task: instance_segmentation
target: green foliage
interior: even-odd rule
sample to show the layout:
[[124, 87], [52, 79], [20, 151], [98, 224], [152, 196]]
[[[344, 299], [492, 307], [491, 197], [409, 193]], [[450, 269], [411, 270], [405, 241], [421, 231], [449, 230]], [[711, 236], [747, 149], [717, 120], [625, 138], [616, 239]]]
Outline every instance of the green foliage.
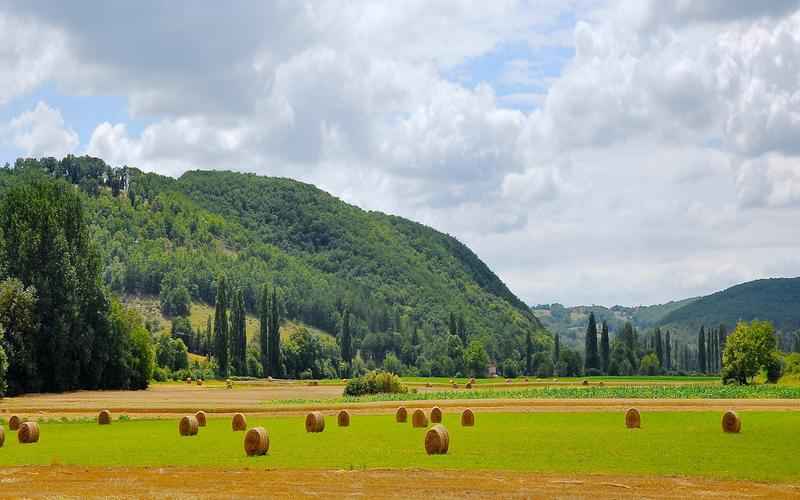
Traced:
[[535, 371], [535, 375], [540, 378], [548, 378], [553, 376], [554, 372], [554, 367], [551, 355], [546, 352], [538, 352], [533, 359], [533, 363]]
[[221, 378], [227, 378], [229, 374], [230, 361], [229, 360], [229, 326], [227, 316], [228, 298], [227, 293], [228, 293], [225, 276], [223, 275], [218, 280], [214, 319], [214, 355], [217, 365], [217, 375]]
[[392, 373], [384, 371], [372, 371], [363, 376], [349, 380], [344, 390], [344, 396], [360, 396], [368, 394], [393, 394], [391, 393], [405, 394], [408, 392], [407, 388], [402, 384], [399, 377]]
[[6, 379], [8, 367], [8, 360], [5, 351], [0, 344], [0, 399], [5, 395], [7, 387], [7, 379]]
[[[36, 307], [37, 297], [35, 289], [31, 287], [25, 288], [20, 280], [14, 278], [9, 278], [0, 282], [0, 348], [4, 349], [8, 365], [5, 373], [3, 391], [8, 390], [12, 394], [24, 392], [24, 381], [36, 374], [37, 366], [33, 358], [35, 347], [35, 337], [39, 328], [36, 318]], [[10, 388], [6, 385], [10, 382]]]
[[596, 320], [594, 314], [590, 312], [585, 338], [585, 347], [584, 351], [585, 359], [584, 367], [587, 371], [591, 369], [597, 370], [601, 369], [601, 361], [598, 354], [597, 343], [597, 338], [598, 334]]
[[727, 337], [723, 358], [723, 380], [733, 380], [744, 385], [763, 369], [768, 367], [777, 353], [776, 346], [776, 340], [773, 326], [770, 322], [755, 320], [749, 323], [744, 321], [738, 323], [734, 332]]
[[471, 377], [485, 377], [488, 373], [489, 357], [483, 345], [483, 343], [477, 340], [473, 340], [468, 345], [464, 353], [464, 365], [466, 370], [466, 374]]
[[103, 377], [108, 387], [128, 389], [146, 389], [152, 376], [154, 368], [154, 350], [151, 338], [140, 315], [134, 310], [127, 308], [116, 300], [112, 300], [109, 314], [111, 333], [107, 339], [109, 356]]
[[642, 358], [640, 363], [639, 372], [642, 375], [647, 375], [652, 376], [661, 373], [661, 367], [656, 353], [649, 353]]
[[582, 373], [583, 361], [580, 355], [577, 351], [562, 346], [560, 350], [559, 360], [554, 369], [554, 375], [566, 377], [580, 376]]
[[392, 352], [389, 352], [385, 357], [383, 363], [383, 370], [389, 373], [398, 375], [402, 375], [405, 371], [402, 363], [398, 357]]
[[160, 335], [156, 343], [155, 356], [156, 362], [159, 367], [167, 369], [171, 371], [175, 371], [188, 368], [188, 351], [186, 346], [182, 340], [178, 338], [174, 338], [167, 335]]
[[508, 358], [502, 362], [502, 373], [504, 377], [511, 378], [515, 378], [519, 376], [521, 372], [521, 368], [520, 364], [518, 360], [514, 358]]

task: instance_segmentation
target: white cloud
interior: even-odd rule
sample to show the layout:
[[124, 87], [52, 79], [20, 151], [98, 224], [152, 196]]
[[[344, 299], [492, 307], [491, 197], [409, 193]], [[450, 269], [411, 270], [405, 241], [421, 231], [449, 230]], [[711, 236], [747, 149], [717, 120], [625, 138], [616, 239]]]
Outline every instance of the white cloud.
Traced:
[[8, 128], [14, 144], [28, 156], [39, 157], [43, 156], [62, 157], [74, 151], [80, 142], [77, 133], [66, 127], [62, 116], [59, 110], [51, 108], [45, 103], [40, 101], [33, 110], [25, 112], [10, 121]]

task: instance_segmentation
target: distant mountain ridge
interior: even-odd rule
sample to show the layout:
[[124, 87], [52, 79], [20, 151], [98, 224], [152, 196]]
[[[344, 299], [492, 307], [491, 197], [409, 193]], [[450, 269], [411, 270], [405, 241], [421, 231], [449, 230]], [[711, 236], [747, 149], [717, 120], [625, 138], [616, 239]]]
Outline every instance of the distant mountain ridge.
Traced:
[[641, 332], [648, 332], [656, 327], [671, 331], [677, 338], [691, 342], [701, 326], [717, 328], [721, 323], [732, 329], [740, 320], [747, 321], [758, 319], [771, 321], [779, 332], [792, 332], [800, 329], [800, 277], [760, 279], [740, 284], [706, 296], [686, 299], [657, 305], [633, 307], [616, 306], [609, 308], [602, 306], [585, 306], [565, 307], [559, 304], [539, 305], [532, 307], [533, 312], [552, 333], [561, 335], [567, 342], [582, 347], [589, 314], [593, 312], [599, 322], [607, 320], [612, 331], [618, 331], [625, 322], [629, 321]]

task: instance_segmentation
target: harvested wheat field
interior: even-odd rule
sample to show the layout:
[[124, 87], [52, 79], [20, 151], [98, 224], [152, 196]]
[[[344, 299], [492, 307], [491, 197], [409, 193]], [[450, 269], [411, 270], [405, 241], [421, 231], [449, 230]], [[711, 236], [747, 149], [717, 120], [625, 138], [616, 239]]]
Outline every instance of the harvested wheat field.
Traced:
[[268, 484], [270, 498], [339, 498], [343, 497], [413, 499], [444, 498], [511, 498], [552, 497], [609, 499], [624, 498], [798, 498], [800, 486], [791, 484], [673, 478], [658, 478], [611, 475], [568, 475], [497, 471], [477, 472], [411, 470], [407, 471], [377, 470], [362, 471], [340, 470], [311, 471], [295, 470], [218, 470], [179, 468], [90, 468], [70, 466], [49, 466], [45, 467], [8, 468], [0, 470], [0, 498], [45, 498], [60, 496], [85, 498], [102, 497], [193, 498], [263, 498], [264, 485]]

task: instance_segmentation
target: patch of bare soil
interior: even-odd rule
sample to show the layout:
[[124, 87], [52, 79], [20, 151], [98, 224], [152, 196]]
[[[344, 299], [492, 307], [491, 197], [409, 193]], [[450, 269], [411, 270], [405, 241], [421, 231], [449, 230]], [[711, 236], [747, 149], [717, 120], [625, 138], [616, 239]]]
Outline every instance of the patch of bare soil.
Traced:
[[563, 475], [505, 472], [385, 470], [349, 471], [338, 470], [306, 471], [188, 469], [184, 468], [96, 468], [61, 466], [7, 468], [0, 471], [0, 498], [97, 498], [101, 497], [128, 498], [337, 498], [345, 497], [418, 499], [439, 498], [593, 498], [800, 498], [800, 485], [708, 480], [665, 477], [643, 477], [588, 475], [567, 476]]

